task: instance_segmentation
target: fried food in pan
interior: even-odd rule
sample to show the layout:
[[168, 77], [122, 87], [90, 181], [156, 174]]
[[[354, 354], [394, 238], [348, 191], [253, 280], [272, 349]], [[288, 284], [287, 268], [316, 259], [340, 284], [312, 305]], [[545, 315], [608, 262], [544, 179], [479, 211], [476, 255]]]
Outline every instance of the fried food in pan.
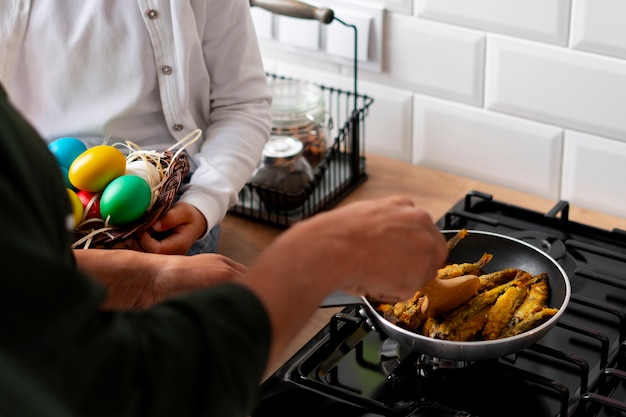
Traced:
[[[447, 279], [468, 274], [477, 275], [480, 280], [480, 285], [476, 294], [467, 301], [453, 310], [438, 317], [426, 317], [420, 307], [423, 303], [423, 296], [419, 291], [409, 300], [393, 304], [379, 304], [375, 307], [387, 320], [399, 326], [432, 338], [459, 341], [484, 340], [493, 340], [516, 335], [537, 327], [555, 314], [558, 310], [547, 306], [550, 290], [546, 272], [533, 276], [529, 272], [516, 268], [508, 268], [486, 274], [482, 269], [492, 260], [493, 255], [486, 253], [475, 262], [446, 265], [439, 269], [437, 279]], [[454, 247], [467, 233], [462, 231], [449, 240], [449, 246]]]
[[447, 279], [467, 275], [479, 275], [482, 273], [482, 269], [492, 260], [493, 256], [492, 254], [484, 253], [480, 259], [473, 263], [451, 264], [445, 266], [439, 269], [437, 275], [437, 279]]

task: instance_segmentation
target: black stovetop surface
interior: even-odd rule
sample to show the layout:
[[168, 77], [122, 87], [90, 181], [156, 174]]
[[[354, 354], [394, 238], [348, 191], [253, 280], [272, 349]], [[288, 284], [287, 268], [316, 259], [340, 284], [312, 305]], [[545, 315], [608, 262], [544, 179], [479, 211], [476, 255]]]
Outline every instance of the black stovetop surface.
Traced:
[[[462, 367], [447, 369], [444, 363], [431, 364], [417, 352], [409, 352], [367, 323], [358, 306], [348, 306], [339, 313], [295, 355], [261, 386], [261, 403], [252, 417], [284, 415], [315, 416], [490, 417], [494, 416], [527, 417], [626, 416], [626, 231], [616, 229], [609, 231], [569, 221], [569, 203], [560, 201], [547, 213], [540, 213], [494, 200], [492, 196], [473, 191], [452, 207], [437, 223], [438, 228], [454, 230], [461, 228], [490, 231], [519, 238], [544, 250], [561, 264], [570, 278], [572, 294], [568, 307], [554, 328], [534, 345], [516, 354], [490, 361], [475, 362]], [[335, 365], [329, 371], [324, 361], [342, 351]]]

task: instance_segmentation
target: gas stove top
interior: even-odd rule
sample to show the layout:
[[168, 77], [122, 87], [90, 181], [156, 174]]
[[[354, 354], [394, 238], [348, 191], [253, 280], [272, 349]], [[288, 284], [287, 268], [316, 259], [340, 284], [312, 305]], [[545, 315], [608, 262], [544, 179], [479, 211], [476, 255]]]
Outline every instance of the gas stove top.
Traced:
[[626, 231], [616, 229], [609, 231], [569, 221], [569, 203], [561, 201], [547, 213], [540, 213], [494, 200], [492, 196], [478, 192], [471, 192], [449, 210], [437, 223], [440, 229], [467, 229], [490, 231], [514, 237], [535, 245], [557, 260], [567, 273], [571, 283], [572, 293], [568, 307], [555, 327], [534, 345], [518, 353], [493, 360], [457, 365], [409, 351], [372, 326], [357, 306], [348, 306], [334, 316], [324, 328], [262, 385], [261, 403], [252, 417], [272, 416], [293, 413], [303, 417], [313, 416], [484, 417], [591, 417], [626, 416]]

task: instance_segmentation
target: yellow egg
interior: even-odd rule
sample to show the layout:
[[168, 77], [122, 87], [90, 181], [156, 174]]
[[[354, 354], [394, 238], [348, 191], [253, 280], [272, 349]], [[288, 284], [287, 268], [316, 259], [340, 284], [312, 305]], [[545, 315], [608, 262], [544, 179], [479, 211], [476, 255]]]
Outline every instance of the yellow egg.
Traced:
[[72, 185], [78, 189], [87, 191], [96, 192], [102, 191], [112, 180], [124, 174], [126, 169], [126, 157], [120, 150], [112, 146], [106, 145], [99, 145], [88, 149], [79, 155], [72, 163], [68, 171], [68, 177]]
[[76, 193], [72, 190], [66, 188], [68, 196], [70, 200], [72, 211], [74, 222], [74, 228], [81, 222], [83, 214], [83, 207], [82, 202]]

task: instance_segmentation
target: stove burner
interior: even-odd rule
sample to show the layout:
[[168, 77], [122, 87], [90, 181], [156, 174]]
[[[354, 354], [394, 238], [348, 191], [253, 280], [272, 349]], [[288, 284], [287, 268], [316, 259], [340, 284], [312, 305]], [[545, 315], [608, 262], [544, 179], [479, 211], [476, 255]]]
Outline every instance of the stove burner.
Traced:
[[446, 372], [443, 370], [451, 370], [465, 368], [470, 366], [475, 362], [471, 361], [460, 361], [443, 359], [434, 357], [427, 355], [420, 355], [417, 360], [416, 365], [419, 375], [426, 377], [429, 377], [439, 372]]
[[518, 231], [508, 234], [512, 237], [523, 241], [534, 246], [543, 251], [557, 261], [563, 259], [566, 254], [566, 246], [561, 240], [544, 232], [532, 230], [527, 230], [523, 231]]
[[[535, 388], [527, 381], [511, 375], [508, 366], [500, 363], [497, 359], [471, 362], [459, 362], [443, 360], [426, 356], [416, 352], [405, 353], [407, 349], [391, 339], [386, 339], [380, 347], [381, 365], [387, 374], [386, 385], [388, 396], [396, 401], [403, 399], [413, 399], [422, 404], [446, 404], [456, 411], [453, 417], [468, 416], [492, 417], [504, 415], [515, 416], [554, 416], [555, 412], [549, 411], [550, 405], [545, 403], [543, 399], [536, 398]], [[415, 414], [420, 416], [432, 414]]]
[[[534, 211], [495, 200], [488, 194], [473, 191], [455, 204], [436, 224], [442, 230], [460, 229], [481, 230], [511, 236], [529, 244], [556, 260], [567, 274], [571, 285], [571, 298], [560, 322], [535, 344], [516, 353], [495, 359], [460, 362], [426, 356], [396, 342], [361, 316], [357, 306], [349, 305], [341, 312], [342, 320], [333, 320], [263, 384], [261, 404], [252, 416], [265, 417], [297, 413], [303, 417], [317, 417], [321, 415], [337, 415], [355, 417], [502, 417], [567, 417], [616, 416], [624, 410], [626, 361], [626, 241], [622, 230], [604, 230], [568, 220], [567, 202], [559, 202], [548, 214]], [[353, 334], [367, 330], [366, 336]]]
[[411, 351], [403, 345], [392, 339], [388, 338], [382, 343], [380, 348], [381, 368], [387, 377], [393, 378], [395, 374], [405, 371], [408, 367], [415, 367], [417, 375], [428, 378], [436, 377], [441, 374], [450, 370], [465, 368], [473, 364], [473, 361], [463, 361], [443, 359]]

